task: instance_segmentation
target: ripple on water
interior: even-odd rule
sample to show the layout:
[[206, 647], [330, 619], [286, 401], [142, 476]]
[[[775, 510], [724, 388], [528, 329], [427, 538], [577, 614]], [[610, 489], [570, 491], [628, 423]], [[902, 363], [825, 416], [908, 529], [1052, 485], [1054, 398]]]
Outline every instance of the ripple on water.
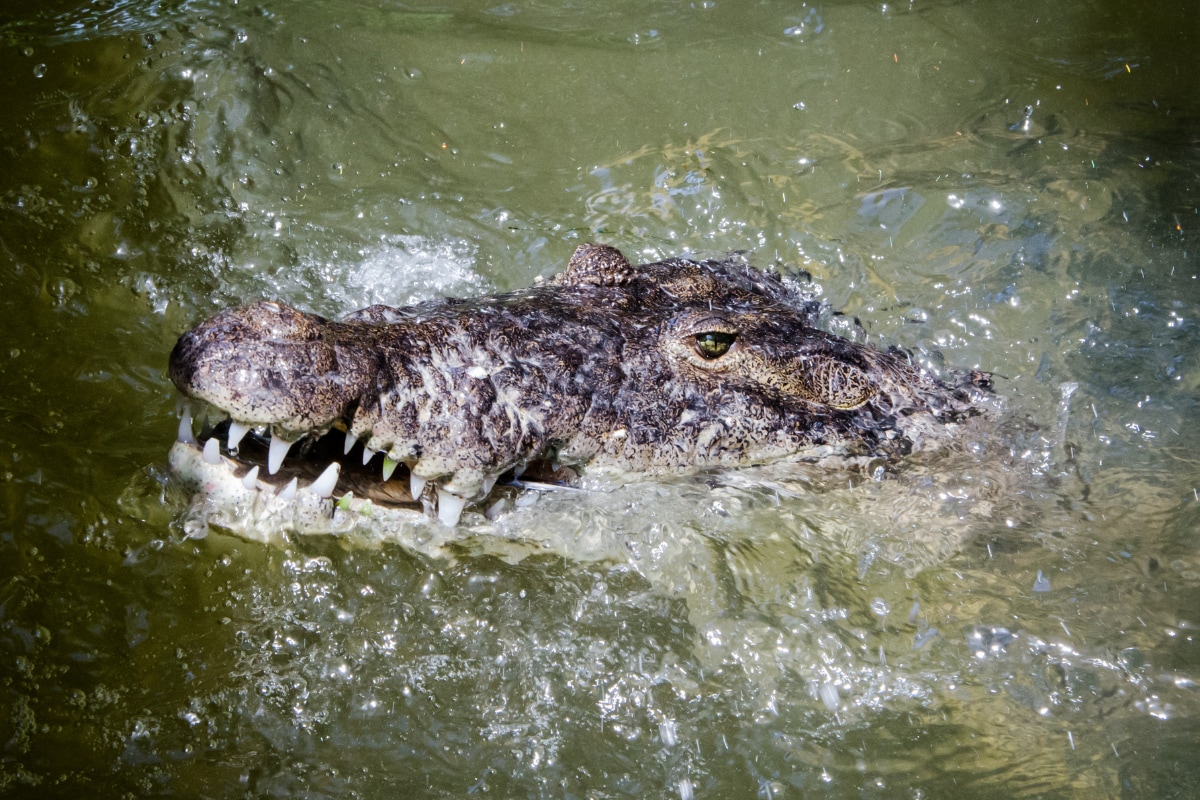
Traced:
[[[1196, 271], [1187, 238], [1195, 232], [1193, 69], [1138, 31], [1168, 12], [1057, 3], [1019, 20], [1002, 4], [788, 7], [696, 3], [597, 17], [572, 4], [426, 12], [367, 4], [115, 3], [51, 11], [7, 34], [37, 39], [15, 56], [9, 187], [12, 333], [6, 491], [12, 569], [0, 589], [10, 670], [4, 781], [63, 781], [133, 793], [300, 795], [584, 796], [600, 787], [625, 796], [991, 795], [1172, 796], [1194, 785], [1199, 570], [1194, 456]], [[647, 258], [752, 248], [751, 261], [809, 269], [835, 305], [860, 315], [872, 336], [916, 346], [923, 362], [995, 369], [1020, 431], [984, 432], [948, 461], [910, 459], [888, 476], [753, 474], [592, 487], [588, 493], [525, 495], [490, 522], [471, 514], [460, 538], [307, 539], [260, 547], [215, 533], [194, 541], [153, 473], [112, 502], [141, 464], [160, 464], [173, 423], [161, 361], [174, 335], [215, 306], [268, 295], [324, 311], [521, 286], [556, 267], [583, 236], [624, 243]], [[1080, 384], [1068, 405], [1057, 387]]]

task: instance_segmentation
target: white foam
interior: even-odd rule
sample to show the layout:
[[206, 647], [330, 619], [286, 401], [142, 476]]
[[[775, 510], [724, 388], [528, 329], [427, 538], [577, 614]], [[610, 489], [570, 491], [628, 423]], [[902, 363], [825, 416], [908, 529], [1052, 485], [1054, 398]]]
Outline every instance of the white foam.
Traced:
[[354, 249], [331, 248], [323, 254], [303, 257], [295, 267], [278, 268], [254, 258], [230, 265], [222, 254], [213, 254], [210, 268], [221, 282], [210, 303], [196, 310], [197, 317], [213, 309], [260, 299], [282, 301], [302, 310], [335, 317], [376, 304], [399, 307], [446, 297], [473, 297], [488, 293], [491, 288], [488, 282], [475, 271], [477, 252], [473, 244], [454, 238], [432, 239], [412, 234], [381, 237], [378, 244]]
[[376, 248], [360, 251], [361, 261], [323, 265], [325, 296], [324, 305], [333, 307], [337, 313], [344, 313], [376, 304], [403, 306], [448, 296], [476, 296], [488, 290], [487, 282], [475, 272], [476, 254], [474, 247], [457, 240], [434, 241], [418, 236], [388, 236]]

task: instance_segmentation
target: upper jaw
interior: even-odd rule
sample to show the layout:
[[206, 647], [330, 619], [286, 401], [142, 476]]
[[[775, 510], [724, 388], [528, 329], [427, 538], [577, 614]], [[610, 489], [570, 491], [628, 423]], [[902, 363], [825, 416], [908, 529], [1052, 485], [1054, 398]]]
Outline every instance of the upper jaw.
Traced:
[[246, 307], [225, 310], [181, 336], [170, 356], [169, 376], [184, 395], [215, 405], [246, 427], [271, 425], [277, 438], [293, 441], [310, 432], [325, 432], [352, 407], [362, 401], [377, 383], [378, 364], [363, 344], [354, 342], [345, 323], [335, 323], [275, 302], [261, 302]]
[[[331, 321], [271, 301], [218, 313], [181, 337], [170, 358], [170, 377], [185, 396], [210, 404], [232, 419], [223, 431], [225, 452], [234, 453], [251, 430], [267, 443], [260, 471], [264, 478], [276, 475], [296, 445], [308, 451], [329, 438], [337, 445], [321, 445], [343, 462], [356, 456], [387, 484], [392, 478], [403, 479], [416, 499], [430, 483], [440, 520], [454, 525], [467, 502], [483, 500], [504, 474], [538, 456], [548, 443], [544, 435], [515, 443], [512, 430], [500, 447], [487, 439], [489, 420], [458, 414], [453, 418], [466, 429], [461, 437], [440, 429], [447, 411], [437, 409], [467, 394], [467, 385], [481, 369], [455, 366], [455, 352], [437, 352], [417, 362], [434, 364], [429, 370], [407, 367], [408, 347], [420, 347], [420, 337], [410, 334], [403, 319]], [[477, 453], [490, 453], [480, 464], [472, 456]], [[326, 479], [341, 485], [345, 480], [331, 475]], [[530, 425], [541, 431], [544, 419]]]

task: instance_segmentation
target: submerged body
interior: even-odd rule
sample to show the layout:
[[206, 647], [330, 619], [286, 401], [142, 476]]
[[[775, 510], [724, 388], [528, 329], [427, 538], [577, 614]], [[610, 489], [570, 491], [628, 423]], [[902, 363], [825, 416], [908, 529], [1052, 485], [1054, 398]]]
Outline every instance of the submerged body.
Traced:
[[[610, 246], [583, 245], [553, 282], [514, 293], [467, 301], [449, 300], [400, 309], [374, 306], [335, 322], [271, 302], [225, 311], [183, 335], [171, 355], [170, 376], [184, 394], [215, 406], [232, 418], [223, 449], [236, 454], [247, 431], [271, 432], [265, 472], [275, 474], [296, 441], [310, 457], [320, 450], [312, 443], [334, 430], [345, 431], [344, 455], [361, 444], [364, 464], [381, 455], [380, 487], [408, 475], [412, 499], [436, 499], [440, 520], [455, 524], [465, 503], [487, 497], [497, 479], [540, 459], [579, 468], [643, 474], [743, 466], [818, 455], [900, 455], [943, 437], [947, 426], [973, 411], [985, 375], [952, 387], [923, 372], [900, 350], [881, 351], [816, 328], [821, 309], [798, 285], [736, 261], [697, 262], [675, 259], [636, 267]], [[257, 468], [221, 456], [222, 443], [210, 439], [203, 454], [208, 465], [234, 467], [248, 491], [263, 491]], [[318, 498], [344, 495], [348, 476], [333, 462], [312, 485]]]

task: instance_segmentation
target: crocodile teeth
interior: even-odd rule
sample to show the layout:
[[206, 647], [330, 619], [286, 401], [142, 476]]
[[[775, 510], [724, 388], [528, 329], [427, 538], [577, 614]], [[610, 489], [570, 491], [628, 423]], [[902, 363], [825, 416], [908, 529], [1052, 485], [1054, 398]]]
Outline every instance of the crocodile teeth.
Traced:
[[357, 438], [351, 431], [347, 430], [345, 434], [344, 455], [348, 455], [351, 450], [357, 442]]
[[414, 500], [418, 500], [422, 495], [427, 482], [425, 478], [420, 477], [414, 473], [410, 473], [410, 492]]
[[255, 465], [242, 477], [242, 485], [249, 490], [253, 490], [256, 486], [257, 479], [259, 472], [259, 466]]
[[453, 527], [458, 523], [466, 503], [466, 498], [441, 490], [438, 494], [438, 519], [442, 524]]
[[491, 505], [485, 512], [485, 516], [489, 521], [493, 521], [498, 518], [503, 511], [506, 504], [505, 498], [501, 498]]
[[374, 456], [376, 453], [364, 445], [363, 452], [363, 465], [366, 466]]
[[383, 480], [385, 481], [389, 480], [400, 462], [385, 455], [383, 465]]
[[330, 464], [322, 474], [308, 487], [309, 491], [318, 496], [325, 498], [331, 496], [336, 485], [340, 472], [340, 465], [335, 462]]
[[485, 477], [482, 483], [481, 498], [490, 494], [496, 483], [498, 476], [491, 476]]
[[268, 458], [268, 470], [271, 475], [276, 473], [282, 464], [293, 443], [288, 442], [277, 435], [273, 435], [270, 444]]
[[215, 438], [209, 438], [206, 442], [203, 451], [203, 460], [207, 463], [213, 465], [219, 464], [221, 460], [219, 446], [219, 441]]
[[279, 498], [285, 501], [289, 501], [295, 498], [298, 490], [298, 478], [293, 478], [278, 495]]
[[192, 418], [190, 406], [185, 405], [180, 419], [177, 436], [178, 441], [185, 444], [196, 444], [196, 440], [193, 434], [192, 427]]
[[249, 430], [249, 426], [235, 421], [231, 421], [228, 429], [227, 440], [227, 448], [231, 451], [235, 450]]

